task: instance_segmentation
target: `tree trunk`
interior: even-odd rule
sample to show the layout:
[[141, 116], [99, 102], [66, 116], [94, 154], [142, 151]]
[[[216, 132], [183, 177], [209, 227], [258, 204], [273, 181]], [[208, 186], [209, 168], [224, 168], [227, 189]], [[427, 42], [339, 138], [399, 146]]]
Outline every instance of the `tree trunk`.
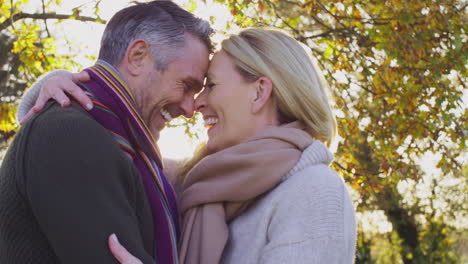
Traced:
[[376, 196], [380, 207], [385, 213], [388, 219], [392, 224], [394, 229], [402, 241], [402, 249], [401, 256], [404, 264], [419, 264], [422, 256], [422, 254], [418, 237], [418, 228], [414, 218], [407, 209], [403, 208], [401, 204], [402, 198], [395, 188], [386, 187], [383, 191]]

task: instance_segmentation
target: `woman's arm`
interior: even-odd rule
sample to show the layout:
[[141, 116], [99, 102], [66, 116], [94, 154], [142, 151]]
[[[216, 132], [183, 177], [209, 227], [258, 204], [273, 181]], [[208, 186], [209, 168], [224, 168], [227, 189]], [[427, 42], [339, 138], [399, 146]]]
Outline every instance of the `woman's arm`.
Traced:
[[70, 72], [63, 70], [56, 70], [46, 74], [42, 76], [28, 89], [26, 91], [23, 95], [18, 106], [17, 112], [16, 114], [17, 120], [22, 120], [26, 115], [34, 106], [37, 99], [38, 99], [41, 88], [43, 86], [44, 82], [54, 76], [62, 74], [70, 74]]
[[92, 110], [92, 102], [86, 94], [74, 83], [88, 81], [90, 78], [87, 72], [83, 71], [79, 73], [71, 73], [65, 70], [55, 70], [43, 76], [35, 83], [31, 87], [23, 96], [19, 104], [16, 117], [21, 125], [35, 113], [40, 112], [49, 99], [53, 99], [59, 103], [64, 107], [70, 105], [70, 100], [67, 94], [71, 95], [75, 99], [87, 110]]

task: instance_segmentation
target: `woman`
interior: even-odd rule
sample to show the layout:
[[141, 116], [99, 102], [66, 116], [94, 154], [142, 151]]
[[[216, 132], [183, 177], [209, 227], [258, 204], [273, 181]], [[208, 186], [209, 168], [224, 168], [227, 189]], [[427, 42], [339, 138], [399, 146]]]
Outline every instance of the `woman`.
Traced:
[[[182, 263], [353, 263], [356, 237], [354, 210], [348, 193], [341, 177], [328, 166], [334, 157], [327, 148], [333, 140], [336, 130], [336, 123], [326, 93], [326, 87], [318, 69], [298, 42], [280, 31], [261, 29], [248, 29], [223, 41], [221, 50], [214, 55], [209, 69], [205, 88], [196, 100], [196, 109], [202, 113], [208, 130], [207, 155], [198, 162], [177, 183], [179, 206], [182, 219], [182, 235], [179, 246], [179, 256]], [[110, 238], [110, 248], [121, 263], [139, 263], [114, 240]], [[48, 94], [57, 94], [57, 87], [48, 87]]]

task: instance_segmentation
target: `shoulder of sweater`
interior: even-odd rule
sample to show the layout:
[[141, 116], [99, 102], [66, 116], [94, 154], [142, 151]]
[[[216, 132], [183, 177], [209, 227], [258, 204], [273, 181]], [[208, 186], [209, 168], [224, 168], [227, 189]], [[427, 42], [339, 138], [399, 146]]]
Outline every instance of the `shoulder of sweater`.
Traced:
[[275, 204], [276, 210], [283, 208], [287, 211], [291, 206], [295, 207], [299, 207], [303, 206], [311, 210], [317, 206], [325, 204], [345, 205], [347, 207], [352, 206], [349, 194], [342, 178], [336, 171], [323, 164], [316, 164], [307, 167], [293, 174], [264, 196], [262, 200], [264, 204]]
[[[353, 206], [348, 192], [343, 179], [337, 172], [324, 164], [316, 164], [307, 167], [300, 171], [293, 174], [274, 189], [266, 195], [266, 204], [275, 205], [271, 207], [276, 217], [281, 218], [283, 217], [288, 218], [292, 215], [309, 215], [311, 214], [315, 216], [321, 215], [319, 218], [326, 222], [328, 216], [338, 217], [349, 210], [353, 210]], [[340, 225], [343, 223], [328, 223], [334, 225]]]
[[309, 190], [312, 188], [321, 188], [325, 187], [330, 188], [344, 188], [344, 182], [341, 176], [334, 170], [324, 164], [313, 164], [315, 165], [310, 165], [292, 174], [287, 178], [277, 187], [290, 188], [296, 188]]
[[[120, 178], [130, 187], [129, 179], [137, 180], [138, 172], [132, 161], [120, 147], [110, 132], [99, 123], [85, 110], [77, 105], [64, 108], [55, 103], [47, 104], [45, 109], [27, 121], [21, 129], [23, 134], [20, 139], [19, 150], [24, 158], [23, 166], [31, 171], [35, 170], [48, 172], [49, 169], [67, 171], [72, 168], [77, 172], [81, 172], [83, 181], [106, 182]], [[94, 177], [98, 171], [107, 173], [99, 173], [100, 177]], [[50, 168], [45, 164], [58, 164]]]
[[64, 108], [55, 103], [49, 103], [41, 112], [34, 116], [24, 124], [19, 133], [23, 137], [28, 137], [28, 141], [34, 140], [36, 141], [49, 140], [49, 144], [53, 147], [53, 145], [64, 148], [68, 147], [72, 147], [76, 145], [86, 145], [93, 148], [89, 149], [89, 154], [96, 153], [92, 150], [99, 147], [108, 153], [119, 149], [118, 145], [109, 132], [88, 114], [87, 111], [76, 105]]
[[[128, 188], [133, 188], [133, 181], [137, 179], [138, 173], [131, 160], [120, 148], [117, 142], [107, 130], [89, 115], [87, 111], [77, 106], [71, 106], [64, 109], [55, 103], [49, 103], [42, 111], [29, 119], [20, 129], [15, 137], [12, 146], [18, 154], [15, 165], [19, 177], [18, 181], [22, 187], [33, 178], [39, 179], [43, 182], [54, 181], [59, 174], [61, 178], [65, 172], [69, 178], [79, 177], [83, 183], [92, 182], [96, 184], [114, 182], [118, 177]], [[39, 178], [33, 175], [42, 175]]]
[[92, 118], [90, 114], [86, 112], [83, 108], [74, 103], [68, 107], [62, 107], [55, 102], [50, 102], [46, 104], [43, 110], [32, 117], [26, 122], [24, 126], [33, 126], [33, 127], [45, 125], [60, 125], [56, 122], [59, 122], [63, 125], [72, 124], [78, 122], [82, 125], [88, 125], [97, 124], [97, 122]]
[[92, 118], [90, 114], [80, 107], [74, 104], [68, 107], [60, 107], [56, 102], [51, 102], [46, 105], [42, 111], [35, 115], [22, 126], [22, 129], [46, 130], [50, 130], [66, 128], [70, 126], [79, 128], [79, 130], [92, 129], [101, 130], [106, 131], [97, 121]]
[[346, 187], [343, 181], [335, 171], [323, 164], [316, 164], [307, 167], [289, 177], [263, 198], [258, 205], [263, 216], [268, 218], [270, 233], [271, 236], [277, 234], [285, 244], [295, 241], [301, 241], [318, 238], [325, 238], [338, 241], [343, 241], [343, 230], [348, 228], [347, 226], [352, 224], [351, 218], [349, 223], [344, 221], [346, 212], [353, 210]]

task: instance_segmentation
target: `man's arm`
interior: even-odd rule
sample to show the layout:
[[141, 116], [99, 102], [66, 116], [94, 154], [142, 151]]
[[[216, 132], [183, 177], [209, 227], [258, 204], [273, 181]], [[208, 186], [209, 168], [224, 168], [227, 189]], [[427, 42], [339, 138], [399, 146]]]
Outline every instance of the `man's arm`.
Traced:
[[[24, 171], [26, 186], [26, 195], [30, 202], [33, 212], [56, 254], [62, 263], [116, 263], [107, 246], [108, 235], [115, 232], [131, 252], [145, 263], [153, 262], [149, 253], [151, 249], [145, 248], [144, 239], [152, 238], [151, 213], [148, 206], [142, 206], [147, 201], [139, 199], [144, 193], [138, 173], [132, 163], [120, 149], [105, 129], [87, 116], [82, 114], [77, 118], [76, 112], [81, 110], [67, 108], [57, 115], [57, 110], [47, 111], [36, 118], [29, 124], [29, 136], [25, 146]], [[142, 224], [151, 228], [146, 232], [141, 229]], [[140, 215], [149, 215], [148, 219], [141, 221]]]

